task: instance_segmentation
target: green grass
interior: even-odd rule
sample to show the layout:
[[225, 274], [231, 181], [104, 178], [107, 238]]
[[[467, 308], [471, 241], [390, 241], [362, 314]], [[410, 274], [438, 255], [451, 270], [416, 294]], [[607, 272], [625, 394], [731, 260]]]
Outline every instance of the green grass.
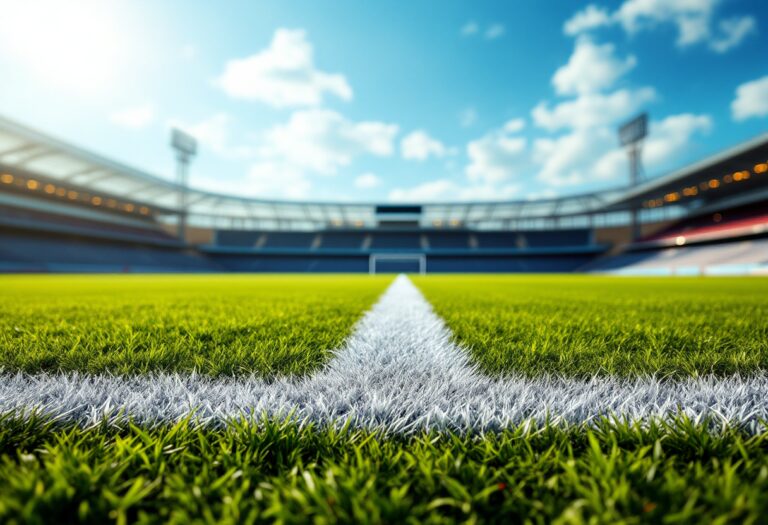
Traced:
[[0, 523], [91, 522], [251, 523], [256, 522], [440, 523], [490, 521], [544, 523], [691, 523], [762, 522], [768, 507], [768, 436], [749, 437], [731, 429], [717, 434], [682, 419], [670, 424], [653, 424], [644, 428], [607, 421], [592, 428], [544, 428], [534, 432], [519, 427], [485, 437], [426, 434], [405, 438], [387, 438], [360, 431], [319, 429], [272, 421], [244, 422], [221, 429], [199, 428], [188, 421], [149, 430], [127, 425], [125, 429], [61, 427], [36, 419], [25, 421], [5, 417], [0, 422]]
[[[768, 512], [768, 433], [754, 436], [729, 426], [713, 431], [707, 422], [676, 421], [643, 424], [603, 421], [588, 427], [515, 427], [487, 435], [426, 434], [390, 437], [352, 429], [335, 430], [273, 420], [245, 421], [221, 427], [200, 427], [190, 420], [148, 428], [129, 425], [82, 428], [72, 424], [0, 415], [0, 523], [250, 523], [254, 522], [377, 523], [761, 523]], [[321, 365], [390, 282], [392, 277], [208, 276], [10, 276], [0, 278], [0, 366], [5, 370], [133, 373], [196, 370], [208, 374], [306, 374]], [[768, 279], [619, 279], [577, 276], [430, 276], [414, 280], [479, 364], [492, 375], [516, 371], [532, 376], [547, 372], [575, 376], [657, 374], [676, 376], [754, 372], [768, 367]]]
[[681, 377], [713, 373], [720, 375], [768, 370], [768, 278], [622, 278], [575, 276], [487, 276], [430, 276], [413, 279], [452, 330], [457, 340], [470, 349], [473, 359], [489, 374], [520, 373], [531, 376], [548, 373], [576, 376], [590, 376], [596, 374], [628, 376], [651, 374]]
[[279, 374], [305, 374], [325, 363], [332, 350], [340, 346], [364, 311], [370, 308], [391, 281], [391, 277], [343, 276], [113, 276], [0, 276], [0, 368], [9, 371], [73, 371], [129, 374], [153, 371], [193, 371], [213, 375], [253, 373], [264, 376]]

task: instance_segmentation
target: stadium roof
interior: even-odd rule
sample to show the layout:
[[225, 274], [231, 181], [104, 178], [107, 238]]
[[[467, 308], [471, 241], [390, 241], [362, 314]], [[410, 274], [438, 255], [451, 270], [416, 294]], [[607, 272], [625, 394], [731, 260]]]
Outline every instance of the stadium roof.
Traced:
[[[734, 173], [753, 169], [754, 166], [768, 162], [768, 132], [748, 141], [663, 176], [651, 179], [635, 187], [625, 190], [622, 195], [611, 204], [607, 209], [623, 209], [640, 206], [649, 199], [659, 198], [677, 192], [681, 192], [684, 188], [696, 186], [714, 180], [718, 181], [718, 200], [753, 188], [738, 184], [731, 184]], [[724, 178], [727, 184], [720, 184]], [[702, 197], [697, 191], [695, 196]], [[730, 174], [730, 179], [726, 178]]]
[[[36, 131], [13, 121], [0, 117], [0, 166], [34, 175], [62, 185], [78, 186], [92, 192], [128, 199], [151, 207], [159, 214], [178, 214], [181, 188], [174, 182], [112, 160]], [[555, 219], [626, 210], [640, 204], [643, 200], [701, 178], [733, 168], [742, 169], [745, 161], [765, 161], [768, 156], [768, 134], [684, 169], [645, 183], [633, 189], [610, 190], [556, 198], [492, 202], [460, 202], [426, 203], [422, 205], [421, 219], [423, 224], [502, 225], [506, 222], [524, 223], [528, 220]], [[223, 194], [191, 188], [187, 192], [190, 222], [205, 225], [266, 223], [279, 228], [312, 228], [331, 224], [361, 226], [375, 226], [377, 203], [355, 203], [270, 200]]]
[[[34, 174], [58, 182], [137, 201], [167, 213], [175, 213], [179, 210], [180, 186], [174, 182], [112, 160], [41, 133], [0, 116], [0, 165]], [[200, 218], [273, 220], [283, 223], [330, 223], [368, 225], [376, 224], [376, 203], [360, 203], [289, 201], [271, 200], [236, 196], [190, 188], [186, 194], [190, 216]], [[422, 218], [426, 221], [460, 221], [465, 224], [481, 221], [497, 221], [570, 216], [596, 212], [620, 194], [617, 190], [556, 198], [494, 202], [458, 202], [428, 203], [423, 205]]]

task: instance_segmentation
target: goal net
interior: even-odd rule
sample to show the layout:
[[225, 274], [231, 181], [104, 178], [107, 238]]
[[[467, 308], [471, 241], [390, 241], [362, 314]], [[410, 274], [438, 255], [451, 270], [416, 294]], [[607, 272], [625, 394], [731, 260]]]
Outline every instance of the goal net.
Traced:
[[422, 254], [371, 254], [369, 261], [369, 274], [386, 273], [413, 273], [426, 274], [426, 255]]

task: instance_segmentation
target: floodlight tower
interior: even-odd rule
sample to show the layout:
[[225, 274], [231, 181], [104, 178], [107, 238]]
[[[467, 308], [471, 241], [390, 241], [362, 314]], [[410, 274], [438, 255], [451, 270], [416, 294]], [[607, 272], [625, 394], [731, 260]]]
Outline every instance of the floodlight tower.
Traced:
[[[619, 129], [619, 138], [621, 145], [625, 147], [629, 156], [630, 168], [630, 186], [635, 187], [640, 183], [642, 171], [641, 155], [642, 151], [642, 141], [647, 135], [647, 127], [648, 117], [647, 113], [642, 113], [623, 125]], [[631, 230], [632, 240], [635, 241], [641, 237], [641, 226], [639, 216], [639, 210], [636, 206], [631, 212]]]
[[188, 169], [192, 158], [197, 153], [197, 142], [195, 138], [179, 129], [173, 128], [171, 131], [171, 145], [176, 154], [177, 168], [177, 180], [179, 189], [178, 237], [181, 242], [185, 242], [186, 235], [187, 203]]

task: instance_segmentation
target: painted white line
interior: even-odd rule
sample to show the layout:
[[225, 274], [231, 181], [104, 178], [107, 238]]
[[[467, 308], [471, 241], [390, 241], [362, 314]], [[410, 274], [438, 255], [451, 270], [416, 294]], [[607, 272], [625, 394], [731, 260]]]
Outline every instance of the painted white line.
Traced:
[[623, 379], [601, 377], [586, 380], [545, 377], [533, 379], [516, 376], [497, 381], [478, 372], [461, 349], [452, 342], [450, 332], [418, 290], [405, 276], [398, 277], [370, 312], [363, 317], [350, 339], [323, 371], [303, 379], [279, 379], [269, 382], [256, 378], [210, 378], [198, 375], [158, 374], [127, 377], [76, 374], [0, 374], [0, 412], [38, 410], [52, 416], [89, 424], [108, 417], [119, 421], [127, 416], [144, 423], [179, 420], [194, 412], [199, 419], [217, 423], [246, 414], [288, 415], [321, 423], [336, 423], [349, 420], [356, 426], [395, 432], [409, 432], [421, 429], [492, 430], [528, 420], [582, 423], [603, 415], [613, 415], [636, 420], [684, 413], [694, 418], [708, 416], [717, 421], [742, 424], [754, 432], [764, 430], [760, 420], [768, 420], [768, 375], [720, 378], [707, 377], [665, 382], [653, 378]]

